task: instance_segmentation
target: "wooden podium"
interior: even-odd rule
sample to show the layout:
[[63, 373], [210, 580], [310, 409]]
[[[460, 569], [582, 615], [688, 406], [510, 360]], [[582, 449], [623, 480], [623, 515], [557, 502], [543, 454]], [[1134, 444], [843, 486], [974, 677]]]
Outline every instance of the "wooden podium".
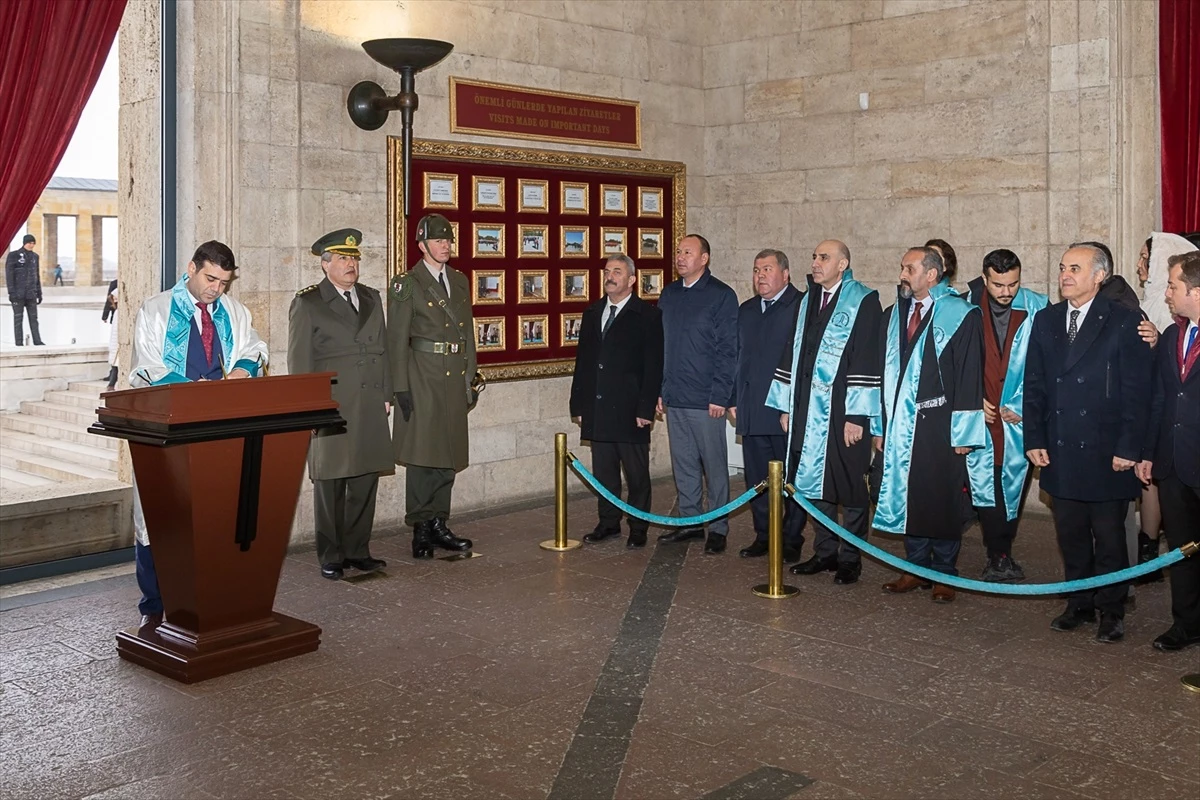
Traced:
[[321, 631], [317, 626], [272, 610], [289, 538], [312, 430], [345, 424], [331, 396], [332, 372], [300, 375], [172, 384], [105, 394], [90, 432], [128, 440], [164, 605], [164, 622], [157, 628], [131, 628], [116, 635], [119, 656], [187, 684], [317, 650]]

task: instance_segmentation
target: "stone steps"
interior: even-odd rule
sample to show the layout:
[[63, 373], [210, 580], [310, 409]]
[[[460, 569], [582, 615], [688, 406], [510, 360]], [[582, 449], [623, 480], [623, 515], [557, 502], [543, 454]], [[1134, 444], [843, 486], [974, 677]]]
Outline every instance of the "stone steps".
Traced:
[[[53, 390], [45, 393], [44, 398], [46, 402], [61, 405], [68, 405], [83, 409], [94, 415], [96, 409], [100, 404], [99, 393], [83, 390]], [[99, 385], [103, 387], [104, 383]]]
[[47, 401], [38, 402], [22, 401], [19, 413], [27, 416], [45, 418], [69, 423], [75, 427], [85, 429], [95, 421], [96, 415], [94, 408], [83, 407], [85, 406]]
[[0, 415], [0, 437], [6, 438], [12, 433], [24, 433], [57, 443], [68, 443], [95, 448], [116, 451], [119, 445], [117, 440], [110, 437], [101, 437], [87, 432], [87, 427], [95, 417], [90, 417], [86, 424], [47, 416], [56, 409], [39, 409], [39, 413], [33, 414], [22, 412]]
[[[118, 451], [114, 449], [96, 447], [69, 441], [58, 441], [34, 434], [10, 430], [5, 430], [0, 438], [0, 448], [60, 462], [64, 472], [82, 474], [99, 479], [115, 479], [117, 469]], [[75, 467], [87, 468], [85, 472], [76, 472]], [[46, 474], [40, 471], [34, 474]], [[97, 472], [105, 474], [91, 474]]]

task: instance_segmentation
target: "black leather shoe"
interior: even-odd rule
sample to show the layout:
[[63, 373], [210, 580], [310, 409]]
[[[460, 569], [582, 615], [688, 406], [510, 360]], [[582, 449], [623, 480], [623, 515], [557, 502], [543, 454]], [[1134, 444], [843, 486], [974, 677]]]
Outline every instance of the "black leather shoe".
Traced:
[[801, 555], [801, 547], [799, 546], [790, 547], [785, 544], [783, 551], [783, 563], [794, 563], [799, 562]]
[[589, 543], [597, 543], [609, 538], [615, 537], [620, 535], [620, 529], [603, 529], [598, 527], [583, 537], [583, 541]]
[[387, 566], [385, 560], [369, 557], [362, 559], [345, 559], [343, 563], [343, 568], [352, 568], [365, 573], [374, 572]]
[[631, 532], [626, 540], [626, 549], [637, 549], [645, 547], [647, 543], [647, 535], [646, 531]]
[[163, 622], [163, 615], [161, 611], [157, 613], [142, 615], [139, 626], [139, 628], [148, 628], [155, 629]]
[[717, 534], [710, 533], [707, 538], [704, 550], [705, 554], [720, 554], [724, 552], [726, 548], [726, 536]]
[[1112, 643], [1120, 641], [1124, 636], [1123, 620], [1114, 616], [1106, 614], [1102, 614], [1096, 637], [1096, 641], [1104, 643]]
[[473, 544], [471, 540], [455, 536], [447, 526], [445, 520], [441, 518], [436, 518], [429, 523], [429, 540], [433, 546], [456, 552], [462, 552], [471, 551]]
[[1064, 632], [1072, 631], [1084, 624], [1089, 624], [1096, 621], [1096, 614], [1094, 609], [1073, 609], [1068, 607], [1062, 614], [1052, 620], [1050, 627], [1054, 630]]
[[342, 564], [337, 563], [321, 564], [321, 576], [330, 580], [341, 580], [344, 576], [344, 572]]
[[823, 572], [836, 572], [838, 568], [838, 563], [836, 557], [822, 559], [815, 555], [813, 557], [790, 568], [790, 573], [798, 575], [811, 575]]
[[434, 548], [433, 544], [430, 540], [430, 534], [431, 522], [418, 522], [414, 525], [412, 541], [412, 555], [414, 559], [429, 559], [434, 557]]
[[739, 556], [743, 558], [755, 558], [767, 555], [769, 550], [768, 542], [761, 540], [755, 540], [752, 544], [744, 548], [739, 551]]
[[704, 538], [705, 534], [702, 528], [685, 528], [674, 530], [660, 535], [657, 540], [664, 543], [675, 543]]
[[1175, 623], [1168, 631], [1156, 638], [1153, 642], [1153, 648], [1164, 651], [1175, 651], [1200, 644], [1200, 633], [1191, 634], [1185, 628]]
[[849, 585], [857, 582], [861, 574], [861, 563], [849, 564], [839, 564], [834, 577], [833, 582], [839, 585]]

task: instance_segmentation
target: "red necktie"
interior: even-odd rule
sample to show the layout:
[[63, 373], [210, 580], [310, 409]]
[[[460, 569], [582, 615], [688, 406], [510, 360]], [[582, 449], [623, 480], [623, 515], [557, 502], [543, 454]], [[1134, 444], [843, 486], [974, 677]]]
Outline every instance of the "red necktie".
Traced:
[[820, 311], [824, 311], [828, 304], [830, 298], [830, 294], [828, 290], [824, 290], [823, 293]]
[[907, 340], [911, 342], [920, 324], [921, 320], [923, 306], [920, 302], [916, 304], [907, 329]]
[[201, 313], [201, 337], [207, 362], [211, 364], [212, 358], [214, 334], [214, 328], [211, 316], [204, 303], [196, 303]]

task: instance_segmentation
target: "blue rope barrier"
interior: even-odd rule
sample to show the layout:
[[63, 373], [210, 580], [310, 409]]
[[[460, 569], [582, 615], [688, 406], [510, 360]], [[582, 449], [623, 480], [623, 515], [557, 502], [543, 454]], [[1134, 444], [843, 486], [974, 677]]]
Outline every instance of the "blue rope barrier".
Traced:
[[866, 553], [892, 567], [932, 582], [967, 590], [985, 593], [1011, 595], [1042, 595], [1061, 594], [1093, 589], [1103, 586], [1130, 580], [1175, 563], [1186, 557], [1181, 549], [1176, 549], [1145, 563], [1107, 574], [1071, 581], [1040, 584], [1010, 584], [986, 582], [949, 575], [913, 564], [874, 545], [847, 531], [819, 510], [807, 499], [794, 494], [791, 498], [807, 511], [809, 515], [836, 535]]
[[582, 480], [606, 500], [629, 515], [660, 526], [669, 527], [695, 527], [722, 517], [751, 501], [765, 486], [761, 484], [750, 489], [730, 502], [705, 514], [688, 517], [675, 517], [658, 515], [643, 511], [628, 504], [613, 494], [596, 479], [583, 465], [577, 457], [571, 456], [571, 465]]

